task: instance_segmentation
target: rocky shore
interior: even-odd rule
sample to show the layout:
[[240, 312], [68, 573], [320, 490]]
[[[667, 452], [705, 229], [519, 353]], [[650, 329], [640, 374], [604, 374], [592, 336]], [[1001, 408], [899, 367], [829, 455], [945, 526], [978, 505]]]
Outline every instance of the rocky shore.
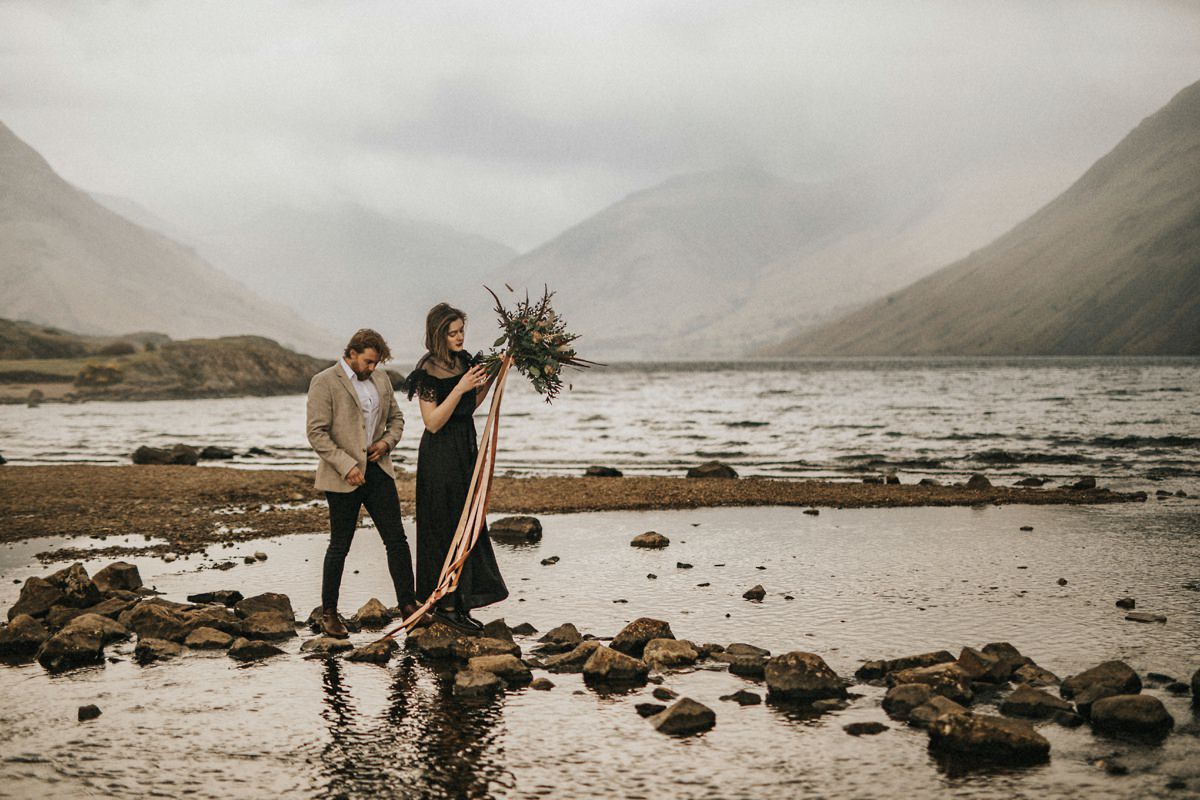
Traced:
[[[803, 648], [776, 654], [747, 642], [699, 642], [678, 638], [667, 620], [641, 616], [609, 635], [595, 635], [568, 621], [542, 633], [527, 623], [510, 627], [503, 619], [491, 621], [482, 632], [466, 633], [437, 622], [396, 640], [375, 634], [397, 619], [398, 612], [373, 598], [346, 621], [354, 640], [321, 637], [317, 609], [299, 623], [288, 596], [269, 592], [249, 597], [232, 590], [210, 590], [173, 601], [144, 586], [136, 565], [116, 561], [90, 577], [81, 564], [27, 579], [0, 632], [0, 656], [13, 663], [34, 659], [53, 674], [130, 659], [140, 665], [222, 653], [235, 665], [274, 658], [339, 658], [385, 666], [402, 645], [434, 671], [447, 702], [477, 702], [511, 691], [553, 691], [555, 674], [577, 673], [587, 688], [625, 703], [661, 734], [678, 737], [701, 734], [719, 724], [721, 717], [764, 702], [789, 709], [803, 722], [862, 704], [878, 708], [878, 719], [843, 726], [849, 736], [873, 736], [901, 724], [927, 731], [929, 750], [937, 757], [973, 765], [1034, 765], [1051, 759], [1051, 743], [1038, 729], [1046, 725], [1089, 726], [1096, 738], [1158, 746], [1174, 733], [1178, 724], [1156, 694], [1190, 696], [1194, 707], [1200, 694], [1200, 669], [1186, 681], [1155, 673], [1140, 675], [1121, 660], [1108, 660], [1063, 679], [1004, 641], [923, 653], [864, 661], [852, 677], [837, 674], [820, 655]], [[717, 710], [671, 689], [672, 675], [699, 670], [729, 672], [729, 692]], [[92, 720], [104, 712], [99, 704], [79, 708], [79, 721]], [[1122, 774], [1120, 760], [1099, 764], [1109, 773]], [[636, 702], [649, 685], [654, 702]], [[881, 698], [867, 687], [887, 688]]]
[[[199, 551], [215, 543], [325, 530], [328, 523], [323, 497], [313, 489], [311, 472], [170, 466], [65, 466], [19, 467], [5, 465], [0, 482], [0, 542], [51, 536], [80, 536], [102, 541], [115, 535], [141, 535], [152, 541], [142, 548], [117, 547], [86, 550], [87, 558], [145, 553], [179, 554]], [[584, 511], [700, 508], [712, 506], [806, 506], [813, 515], [823, 508], [934, 506], [965, 506], [985, 504], [1092, 504], [1145, 500], [1145, 495], [1112, 492], [1092, 485], [1085, 488], [998, 486], [985, 480], [957, 486], [752, 479], [647, 477], [498, 478], [495, 482], [489, 510], [504, 513], [564, 513]], [[414, 475], [404, 472], [396, 479], [402, 504], [411, 512], [415, 489]], [[50, 556], [61, 561], [76, 557], [69, 551], [58, 550]]]

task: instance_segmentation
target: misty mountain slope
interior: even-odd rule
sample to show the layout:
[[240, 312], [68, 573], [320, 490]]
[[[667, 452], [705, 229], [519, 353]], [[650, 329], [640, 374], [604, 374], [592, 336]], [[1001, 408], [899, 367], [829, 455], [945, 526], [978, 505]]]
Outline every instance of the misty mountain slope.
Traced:
[[873, 197], [824, 185], [800, 185], [753, 170], [732, 170], [681, 176], [621, 200], [497, 271], [493, 280], [536, 291], [545, 283], [558, 292], [557, 305], [577, 332], [585, 335], [585, 351], [606, 357], [684, 357], [701, 353], [736, 354], [739, 348], [729, 342], [713, 341], [704, 332], [714, 321], [734, 313], [750, 295], [767, 265], [798, 249], [835, 239], [862, 224], [872, 213]]
[[1145, 120], [1059, 197], [988, 246], [893, 295], [812, 332], [803, 333], [764, 353], [775, 355], [841, 354], [850, 355], [964, 354], [1200, 354], [1200, 82], [1181, 90], [1164, 108]]
[[288, 346], [309, 351], [329, 350], [330, 336], [283, 307], [254, 296], [248, 289], [203, 261], [194, 252], [107, 209], [57, 175], [45, 160], [0, 122], [0, 286], [0, 317], [28, 320], [93, 334], [117, 334], [131, 330], [155, 330], [179, 337], [255, 334], [270, 337]]
[[199, 234], [202, 253], [252, 288], [297, 308], [305, 317], [346, 336], [364, 325], [380, 330], [398, 354], [420, 352], [426, 311], [436, 302], [444, 301], [469, 306], [473, 299], [481, 310], [491, 304], [481, 285], [487, 272], [510, 260], [516, 252], [501, 243], [432, 223], [386, 216], [357, 205], [343, 204], [326, 211], [308, 211], [278, 206], [236, 228]]

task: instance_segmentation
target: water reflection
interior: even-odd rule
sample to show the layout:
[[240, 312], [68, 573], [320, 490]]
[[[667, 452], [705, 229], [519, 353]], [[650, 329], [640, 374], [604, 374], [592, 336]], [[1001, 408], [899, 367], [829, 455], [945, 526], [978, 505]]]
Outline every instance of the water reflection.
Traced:
[[323, 665], [324, 706], [322, 714], [329, 735], [319, 754], [320, 796], [341, 798], [364, 797], [442, 798], [449, 797], [479, 798], [492, 796], [493, 786], [513, 783], [497, 765], [502, 759], [502, 749], [496, 745], [496, 729], [502, 708], [500, 699], [469, 703], [454, 699], [445, 676], [437, 676], [435, 691], [430, 692], [421, 682], [430, 672], [411, 656], [402, 656], [392, 667], [385, 708], [374, 714], [359, 710], [346, 673], [356, 667], [328, 658]]

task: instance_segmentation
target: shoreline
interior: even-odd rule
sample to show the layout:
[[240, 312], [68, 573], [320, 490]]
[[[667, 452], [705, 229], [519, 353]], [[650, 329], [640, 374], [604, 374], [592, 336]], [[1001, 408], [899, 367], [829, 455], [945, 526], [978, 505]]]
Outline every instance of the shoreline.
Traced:
[[[0, 466], [0, 542], [6, 543], [39, 538], [84, 536], [101, 542], [111, 536], [142, 536], [151, 541], [140, 547], [93, 548], [86, 551], [89, 557], [199, 552], [213, 544], [327, 530], [328, 520], [324, 496], [313, 488], [312, 471], [250, 470], [212, 466]], [[800, 506], [812, 508], [847, 508], [979, 505], [983, 504], [1076, 505], [1140, 501], [1145, 495], [1096, 490], [1040, 489], [995, 486], [979, 490], [956, 486], [894, 485], [823, 481], [795, 481], [759, 478], [695, 479], [672, 477], [587, 478], [583, 477], [495, 478], [489, 513], [544, 514], [618, 510], [652, 510], [731, 506]], [[415, 489], [415, 474], [403, 471], [396, 480], [405, 515], [411, 515]]]

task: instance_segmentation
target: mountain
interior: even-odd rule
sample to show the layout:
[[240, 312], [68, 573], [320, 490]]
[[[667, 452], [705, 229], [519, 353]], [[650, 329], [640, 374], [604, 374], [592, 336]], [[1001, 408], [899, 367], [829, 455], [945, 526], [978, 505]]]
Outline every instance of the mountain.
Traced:
[[1179, 92], [1164, 108], [1147, 118], [1061, 195], [987, 246], [896, 293], [836, 321], [762, 351], [762, 355], [981, 355], [1200, 354], [1200, 81]]
[[202, 232], [197, 237], [202, 252], [257, 291], [298, 309], [305, 317], [347, 337], [359, 327], [372, 327], [384, 334], [394, 352], [415, 355], [423, 351], [424, 320], [429, 307], [444, 300], [471, 312], [489, 308], [490, 300], [481, 286], [488, 272], [512, 259], [516, 253], [504, 244], [433, 223], [384, 215], [355, 204], [341, 204], [328, 209], [304, 211], [280, 205], [232, 229]]
[[286, 308], [264, 300], [204, 261], [195, 252], [100, 205], [92, 197], [63, 180], [34, 149], [0, 122], [0, 284], [6, 288], [0, 298], [0, 317], [26, 320], [89, 334], [117, 334], [131, 330], [155, 330], [177, 337], [253, 334], [270, 337], [292, 348], [325, 353], [337, 347], [337, 339]]
[[[730, 358], [779, 340], [781, 332], [794, 330], [799, 322], [818, 324], [923, 277], [1014, 222], [1062, 184], [1052, 182], [1061, 171], [976, 171], [931, 181], [926, 171], [914, 166], [910, 170], [876, 171], [825, 183], [794, 183], [754, 169], [735, 169], [680, 176], [621, 200], [497, 271], [491, 281], [536, 291], [545, 283], [558, 292], [556, 305], [581, 335], [581, 351], [596, 358]], [[991, 209], [980, 200], [985, 195], [1004, 199]]]

